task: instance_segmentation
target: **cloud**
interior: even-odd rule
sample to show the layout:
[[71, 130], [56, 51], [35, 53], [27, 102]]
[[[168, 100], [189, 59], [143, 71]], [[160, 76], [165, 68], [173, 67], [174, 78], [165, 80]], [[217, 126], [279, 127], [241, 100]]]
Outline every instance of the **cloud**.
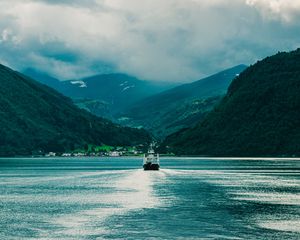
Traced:
[[280, 20], [284, 22], [285, 23], [292, 24], [296, 24], [296, 20], [300, 20], [300, 1], [290, 0], [247, 0], [246, 2], [249, 6], [253, 6], [254, 7], [266, 18], [273, 20]]
[[300, 8], [298, 1], [286, 0], [233, 0], [229, 1], [221, 0], [144, 0], [141, 4], [141, 0], [80, 0], [51, 1], [47, 0], [1, 0], [0, 5], [0, 60], [19, 70], [23, 70], [28, 67], [36, 68], [61, 79], [78, 78], [98, 73], [112, 72], [122, 72], [149, 80], [192, 81], [225, 68], [242, 63], [250, 64], [258, 59], [282, 50], [290, 50], [299, 46], [300, 26], [299, 16]]

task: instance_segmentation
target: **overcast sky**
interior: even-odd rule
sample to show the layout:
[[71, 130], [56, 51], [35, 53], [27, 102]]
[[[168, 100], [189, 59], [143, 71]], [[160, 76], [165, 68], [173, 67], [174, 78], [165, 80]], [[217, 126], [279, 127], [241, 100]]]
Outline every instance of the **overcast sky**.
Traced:
[[60, 0], [0, 0], [0, 62], [17, 70], [21, 71], [29, 67], [37, 69], [61, 79], [78, 78], [98, 73], [113, 72], [122, 72], [149, 80], [191, 81], [241, 63], [250, 64], [257, 60], [280, 51], [287, 51], [300, 47], [300, 0]]

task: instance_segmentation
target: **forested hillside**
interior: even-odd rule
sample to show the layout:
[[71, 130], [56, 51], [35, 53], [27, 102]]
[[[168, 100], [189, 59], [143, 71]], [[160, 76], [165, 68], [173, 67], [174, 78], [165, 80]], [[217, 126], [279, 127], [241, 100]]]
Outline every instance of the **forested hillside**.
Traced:
[[59, 152], [68, 151], [89, 144], [102, 144], [127, 146], [149, 142], [150, 138], [146, 131], [122, 127], [102, 118], [94, 116], [87, 112], [76, 107], [69, 98], [65, 97], [56, 91], [2, 65], [0, 66], [0, 156], [28, 155], [35, 151], [52, 151]]
[[300, 156], [300, 75], [300, 49], [295, 51], [286, 53], [279, 53], [273, 56], [258, 62], [241, 73], [239, 77], [234, 80], [230, 86], [227, 94], [220, 104], [202, 121], [196, 127], [178, 132], [168, 137], [163, 146], [169, 146], [169, 150], [178, 154], [199, 155], [224, 156]]

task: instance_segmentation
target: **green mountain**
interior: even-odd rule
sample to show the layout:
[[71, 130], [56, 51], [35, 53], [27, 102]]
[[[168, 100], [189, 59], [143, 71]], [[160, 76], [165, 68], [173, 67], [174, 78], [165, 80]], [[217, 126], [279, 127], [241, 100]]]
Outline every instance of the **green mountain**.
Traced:
[[62, 85], [62, 82], [59, 80], [55, 78], [50, 76], [47, 74], [32, 68], [28, 68], [22, 72], [25, 75], [43, 84], [55, 89], [59, 91]]
[[207, 114], [220, 100], [222, 95], [226, 93], [227, 89], [233, 78], [234, 78], [247, 67], [244, 65], [239, 65], [203, 79], [187, 84], [181, 85], [158, 94], [149, 97], [138, 102], [119, 115], [119, 122], [125, 125], [137, 127], [142, 127], [152, 132], [157, 137], [162, 138], [180, 129], [193, 126], [195, 124]]
[[101, 145], [102, 144], [128, 146], [149, 142], [151, 137], [145, 131], [141, 130], [122, 127], [102, 118], [97, 117], [87, 112], [76, 107], [69, 98], [65, 97], [54, 90], [0, 64], [0, 156], [28, 155], [35, 151], [41, 150], [46, 152], [50, 151], [61, 152], [68, 151], [89, 144]]
[[85, 78], [66, 81], [60, 81], [41, 72], [31, 69], [26, 69], [24, 74], [34, 79], [55, 89], [65, 95], [73, 99], [76, 104], [81, 108], [83, 108], [98, 116], [107, 117], [113, 119], [113, 115], [122, 111], [130, 106], [134, 103], [148, 96], [158, 93], [175, 86], [177, 84], [165, 82], [154, 82], [142, 80], [125, 74], [116, 73], [110, 74], [101, 74]]
[[195, 127], [175, 133], [166, 139], [164, 146], [169, 146], [170, 150], [177, 154], [200, 155], [223, 156], [300, 156], [300, 85], [300, 49], [287, 53], [279, 53], [273, 56], [258, 62], [241, 73], [239, 77], [234, 80], [230, 86], [227, 94], [218, 106], [202, 121]]

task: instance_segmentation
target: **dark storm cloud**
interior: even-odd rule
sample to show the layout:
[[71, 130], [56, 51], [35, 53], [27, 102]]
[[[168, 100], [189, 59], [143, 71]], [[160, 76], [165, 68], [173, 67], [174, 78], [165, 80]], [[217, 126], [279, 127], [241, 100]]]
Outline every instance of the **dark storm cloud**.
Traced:
[[37, 68], [62, 79], [75, 78], [102, 72], [119, 71], [145, 79], [179, 81], [191, 81], [220, 70], [241, 63], [250, 64], [261, 58], [274, 53], [299, 48], [300, 24], [300, 2], [292, 0], [168, 0], [161, 1], [157, 0], [95, 0], [91, 1], [67, 0], [60, 1], [50, 0], [5, 0], [0, 2], [0, 60], [4, 63], [19, 70], [29, 67]]

